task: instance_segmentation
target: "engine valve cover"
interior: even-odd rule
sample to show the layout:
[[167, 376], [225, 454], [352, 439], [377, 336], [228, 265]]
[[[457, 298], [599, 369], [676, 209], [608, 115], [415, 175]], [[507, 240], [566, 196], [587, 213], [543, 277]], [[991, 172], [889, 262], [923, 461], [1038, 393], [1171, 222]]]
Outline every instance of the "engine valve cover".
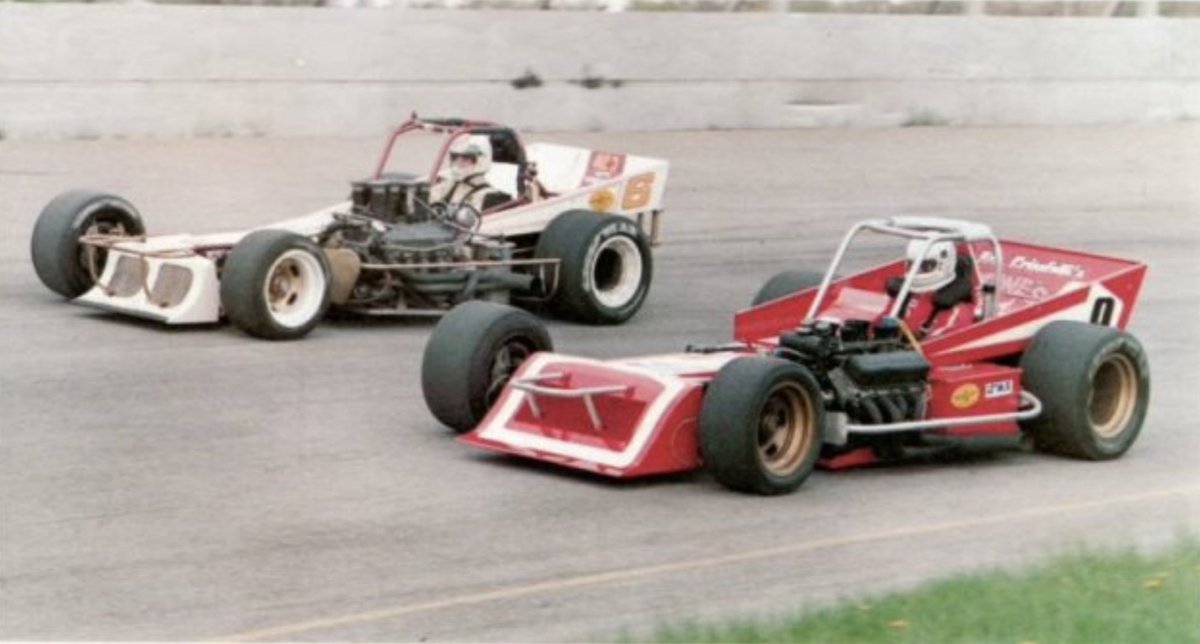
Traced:
[[414, 223], [427, 220], [429, 216], [427, 205], [429, 198], [429, 182], [414, 175], [394, 174], [352, 183], [351, 199], [355, 210], [365, 215], [391, 223], [406, 222]]
[[860, 386], [869, 387], [884, 387], [926, 381], [931, 365], [924, 357], [913, 351], [893, 351], [885, 353], [856, 355], [847, 359], [844, 366], [846, 374]]

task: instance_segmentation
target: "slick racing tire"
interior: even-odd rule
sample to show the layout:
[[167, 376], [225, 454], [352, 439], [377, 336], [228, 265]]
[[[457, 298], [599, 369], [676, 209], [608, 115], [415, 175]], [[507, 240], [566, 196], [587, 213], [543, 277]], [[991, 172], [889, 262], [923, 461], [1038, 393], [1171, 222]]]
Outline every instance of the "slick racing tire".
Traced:
[[298, 339], [308, 334], [322, 319], [330, 303], [330, 268], [324, 252], [308, 238], [284, 230], [260, 230], [248, 234], [238, 242], [225, 260], [220, 281], [220, 300], [226, 315], [235, 326], [252, 336], [274, 340]]
[[719, 483], [736, 491], [765, 495], [775, 495], [794, 491], [812, 473], [821, 449], [825, 414], [818, 383], [807, 369], [794, 363], [774, 358], [749, 357], [734, 360], [722, 368], [709, 386], [703, 400], [699, 423], [701, 455], [705, 466]]
[[90, 250], [79, 241], [84, 235], [91, 234], [137, 236], [146, 233], [143, 221], [137, 210], [126, 200], [114, 195], [87, 190], [73, 190], [58, 195], [42, 210], [36, 222], [31, 241], [31, 253], [35, 271], [43, 284], [51, 290], [67, 298], [78, 297], [94, 286], [90, 262], [98, 274], [103, 270], [106, 253], [103, 249], [95, 248]]
[[425, 347], [422, 363], [421, 382], [423, 395], [428, 408], [437, 419], [457, 433], [464, 433], [476, 427], [496, 401], [516, 369], [535, 352], [552, 350], [552, 344], [548, 331], [538, 319], [526, 311], [502, 304], [480, 301], [470, 301], [456, 307], [439, 321]]
[[808, 271], [785, 271], [777, 274], [764, 283], [752, 299], [751, 307], [810, 288], [820, 285], [823, 278], [823, 273]]
[[1023, 387], [1041, 400], [1044, 409], [1040, 415], [1021, 424], [1039, 450], [1066, 456], [1090, 460], [1108, 460], [1117, 458], [1126, 452], [1138, 436], [1146, 414], [1150, 393], [1149, 365], [1143, 347], [1133, 335], [1116, 329], [1071, 321], [1055, 321], [1038, 331], [1021, 360]]
[[648, 292], [652, 275], [652, 259], [649, 245], [635, 222], [623, 217], [582, 210], [566, 211], [556, 217], [540, 236], [536, 248], [537, 258], [560, 260], [556, 290], [551, 305], [561, 316], [592, 324], [617, 324], [626, 321], [639, 310]]

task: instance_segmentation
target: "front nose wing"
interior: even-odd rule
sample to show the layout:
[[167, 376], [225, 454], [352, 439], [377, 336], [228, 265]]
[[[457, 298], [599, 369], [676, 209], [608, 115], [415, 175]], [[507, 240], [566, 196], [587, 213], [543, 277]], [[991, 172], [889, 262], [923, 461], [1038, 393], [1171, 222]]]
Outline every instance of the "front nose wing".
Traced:
[[700, 464], [695, 431], [704, 382], [619, 362], [604, 362], [541, 352], [522, 365], [480, 426], [458, 440], [484, 449], [536, 459], [614, 477], [630, 477], [694, 469]]
[[220, 312], [219, 285], [215, 263], [208, 258], [194, 254], [163, 257], [142, 253], [110, 249], [102, 271], [95, 278], [95, 286], [78, 298], [77, 302], [112, 311], [155, 320], [169, 324], [209, 323], [218, 322]]

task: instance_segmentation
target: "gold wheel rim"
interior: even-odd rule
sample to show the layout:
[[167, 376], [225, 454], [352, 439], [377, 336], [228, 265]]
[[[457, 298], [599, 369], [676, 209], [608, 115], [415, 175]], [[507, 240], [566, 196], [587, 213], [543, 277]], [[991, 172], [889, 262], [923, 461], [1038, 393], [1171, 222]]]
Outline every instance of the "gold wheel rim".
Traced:
[[1089, 420], [1093, 430], [1098, 436], [1108, 439], [1116, 437], [1126, 428], [1133, 415], [1139, 392], [1139, 386], [1136, 370], [1130, 358], [1122, 354], [1114, 354], [1101, 363], [1093, 378], [1088, 403]]
[[776, 384], [769, 393], [760, 413], [758, 428], [758, 447], [760, 459], [766, 469], [775, 476], [787, 476], [793, 474], [802, 463], [811, 449], [816, 436], [811, 398], [801, 386], [793, 382]]

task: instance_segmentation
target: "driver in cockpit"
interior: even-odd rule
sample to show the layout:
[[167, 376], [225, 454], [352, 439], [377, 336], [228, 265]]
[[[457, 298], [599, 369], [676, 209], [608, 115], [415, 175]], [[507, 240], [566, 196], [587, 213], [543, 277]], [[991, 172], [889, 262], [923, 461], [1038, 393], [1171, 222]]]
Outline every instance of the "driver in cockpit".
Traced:
[[[933, 337], [975, 321], [973, 271], [973, 263], [969, 257], [959, 255], [953, 242], [947, 241], [933, 242], [925, 253], [925, 240], [911, 240], [906, 250], [906, 271], [919, 262], [901, 317], [922, 337]], [[889, 281], [888, 290], [892, 298], [897, 295], [903, 280], [900, 276]]]
[[486, 136], [461, 136], [454, 141], [449, 150], [449, 170], [446, 176], [440, 176], [430, 189], [430, 198], [432, 204], [445, 204], [449, 206], [469, 205], [481, 213], [511, 201], [512, 197], [494, 187], [488, 182], [486, 175], [492, 164], [492, 151], [490, 142]]

